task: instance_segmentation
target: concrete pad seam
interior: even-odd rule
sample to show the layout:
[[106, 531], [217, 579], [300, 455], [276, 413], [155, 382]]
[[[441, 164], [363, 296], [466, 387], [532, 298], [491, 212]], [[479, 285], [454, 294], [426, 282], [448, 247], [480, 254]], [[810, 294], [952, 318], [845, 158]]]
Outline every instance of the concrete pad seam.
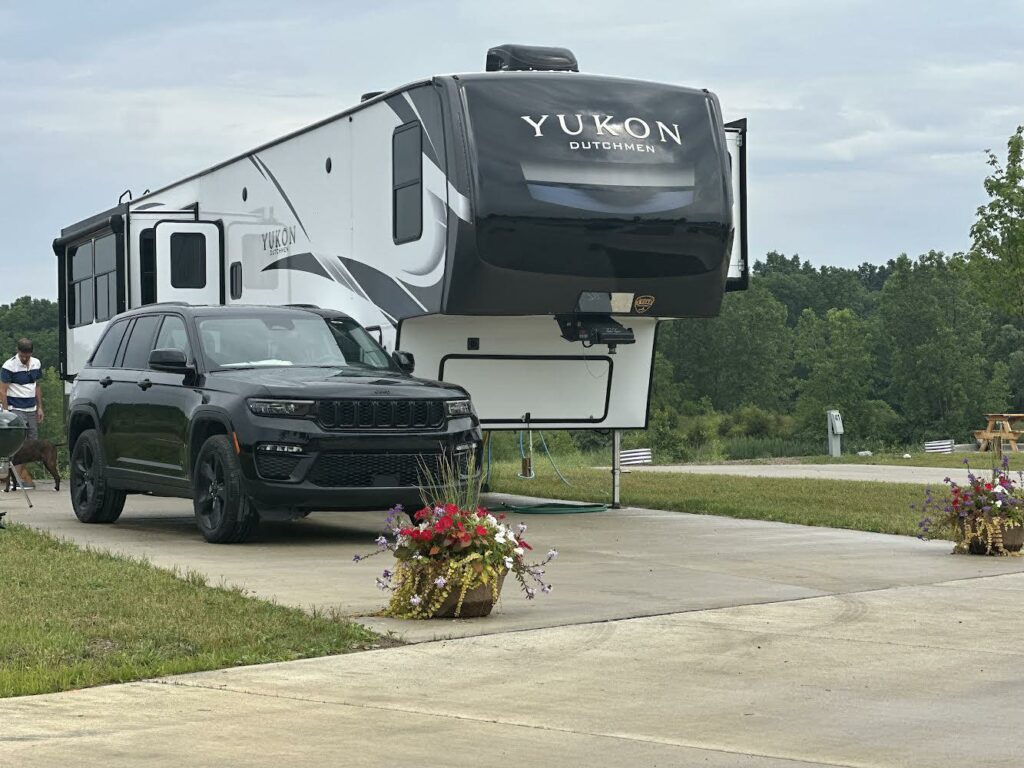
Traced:
[[557, 733], [569, 734], [697, 750], [722, 754], [790, 761], [814, 766], [823, 765], [835, 768], [883, 768], [874, 764], [837, 762], [824, 759], [799, 757], [734, 749], [723, 746], [711, 746], [675, 740], [618, 733], [610, 733], [551, 726], [498, 718], [475, 717], [456, 713], [442, 713], [420, 708], [353, 702], [341, 700], [327, 700], [264, 692], [227, 686], [216, 686], [169, 679], [152, 679], [144, 682], [152, 684], [181, 688], [192, 688], [231, 694], [286, 700], [326, 706], [348, 707], [394, 713], [401, 713], [480, 723], [484, 723]]

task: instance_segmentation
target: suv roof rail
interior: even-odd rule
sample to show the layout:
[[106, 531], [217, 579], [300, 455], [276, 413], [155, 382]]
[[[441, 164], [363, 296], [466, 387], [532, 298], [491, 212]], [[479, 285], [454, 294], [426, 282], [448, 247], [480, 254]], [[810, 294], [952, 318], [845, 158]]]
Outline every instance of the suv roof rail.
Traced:
[[143, 308], [147, 306], [192, 306], [188, 302], [178, 301], [166, 301], [162, 302], [156, 302], [152, 304], [145, 305], [142, 307], [138, 307], [139, 309]]
[[281, 306], [296, 308], [317, 309], [322, 309], [317, 305], [309, 303], [289, 303]]

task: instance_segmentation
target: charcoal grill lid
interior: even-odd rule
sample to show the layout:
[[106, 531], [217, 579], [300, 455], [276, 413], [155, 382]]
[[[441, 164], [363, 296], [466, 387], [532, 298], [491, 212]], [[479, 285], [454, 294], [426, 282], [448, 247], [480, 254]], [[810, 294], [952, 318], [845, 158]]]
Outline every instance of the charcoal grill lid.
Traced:
[[10, 457], [22, 446], [27, 434], [27, 425], [24, 419], [16, 412], [8, 411], [0, 411], [0, 457]]

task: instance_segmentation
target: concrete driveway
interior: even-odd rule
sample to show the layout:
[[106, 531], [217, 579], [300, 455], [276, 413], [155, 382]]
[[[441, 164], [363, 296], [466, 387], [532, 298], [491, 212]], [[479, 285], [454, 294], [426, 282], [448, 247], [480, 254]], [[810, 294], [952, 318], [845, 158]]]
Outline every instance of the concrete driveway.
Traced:
[[[1016, 602], [1024, 595], [1024, 558], [949, 557], [947, 544], [899, 537], [646, 510], [631, 509], [589, 515], [530, 518], [530, 537], [539, 548], [556, 545], [563, 553], [551, 571], [555, 594], [527, 603], [510, 588], [491, 619], [417, 624], [366, 621], [417, 643], [407, 646], [346, 656], [215, 672], [0, 702], [0, 764], [23, 765], [112, 765], [389, 765], [404, 763], [485, 766], [512, 762], [542, 765], [731, 766], [1019, 766], [1018, 734], [1024, 723], [1018, 695], [1024, 674], [1017, 639], [1024, 628]], [[11, 516], [76, 540], [203, 572], [284, 603], [332, 605], [356, 616], [379, 608], [382, 598], [372, 585], [378, 563], [352, 564], [351, 555], [371, 548], [381, 517], [370, 514], [322, 516], [289, 526], [272, 526], [251, 546], [218, 547], [201, 543], [181, 501], [132, 499], [122, 521], [113, 526], [83, 526], [73, 521], [62, 497], [37, 493], [34, 517], [15, 511]]]

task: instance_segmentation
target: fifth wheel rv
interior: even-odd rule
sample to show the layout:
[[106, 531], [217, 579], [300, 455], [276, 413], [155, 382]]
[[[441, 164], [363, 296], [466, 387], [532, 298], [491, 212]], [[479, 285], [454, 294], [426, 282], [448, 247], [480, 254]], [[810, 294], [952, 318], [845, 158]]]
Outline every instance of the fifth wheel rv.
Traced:
[[661, 319], [716, 316], [726, 291], [746, 289], [745, 121], [724, 124], [717, 96], [707, 90], [580, 73], [573, 54], [564, 49], [502, 46], [488, 52], [486, 72], [431, 77], [385, 92], [369, 94], [353, 108], [63, 229], [52, 245], [58, 260], [62, 376], [71, 383], [111, 318], [120, 312], [158, 302], [219, 305], [310, 305], [342, 312], [376, 334], [385, 348], [414, 354], [417, 374], [460, 385], [469, 391], [484, 428], [619, 429], [646, 427], [656, 328]]

